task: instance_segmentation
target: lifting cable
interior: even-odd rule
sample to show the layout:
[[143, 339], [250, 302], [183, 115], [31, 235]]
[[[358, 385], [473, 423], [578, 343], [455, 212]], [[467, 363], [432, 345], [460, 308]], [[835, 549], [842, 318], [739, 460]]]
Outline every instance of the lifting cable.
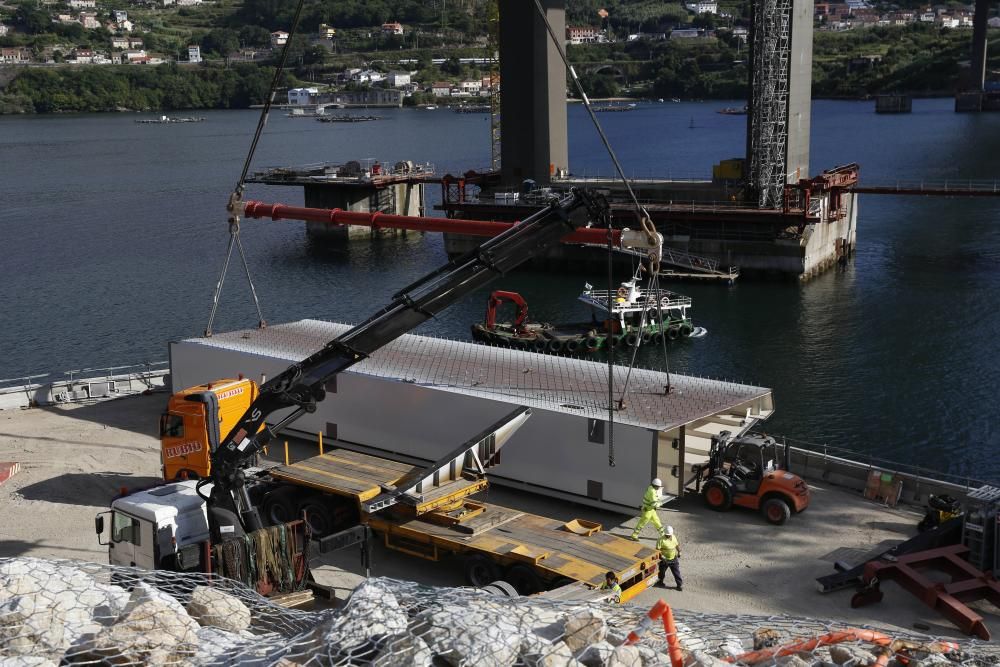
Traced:
[[305, 0], [298, 0], [295, 12], [288, 36], [270, 84], [268, 95], [265, 100], [240, 176], [227, 204], [229, 233], [230, 237], [222, 270], [213, 295], [213, 303], [205, 333], [205, 337], [211, 337], [214, 319], [216, 314], [223, 285], [226, 277], [234, 246], [238, 249], [258, 316], [258, 328], [265, 328], [266, 324], [252, 279], [245, 252], [240, 239], [240, 218], [242, 211], [242, 200], [246, 181], [257, 146], [267, 122], [272, 104], [286, 65], [293, 38], [296, 34]]
[[[650, 287], [656, 286], [656, 295], [660, 293], [658, 280], [662, 250], [655, 228], [647, 211], [640, 203], [603, 129], [598, 120], [581, 82], [569, 60], [562, 41], [556, 34], [549, 21], [540, 0], [534, 0], [534, 4], [541, 19], [583, 102], [585, 108], [632, 202], [637, 220], [643, 231], [654, 246], [647, 254], [650, 274]], [[615, 410], [624, 409], [624, 400], [634, 365], [640, 341], [637, 341], [628, 369], [622, 394], [616, 406], [614, 399], [613, 362], [614, 352], [613, 281], [612, 262], [613, 246], [610, 235], [611, 217], [609, 212], [607, 219], [607, 226], [609, 230], [608, 247], [608, 312], [609, 316], [608, 349], [609, 365], [608, 374], [609, 447], [608, 466], [615, 467], [613, 431]], [[669, 369], [668, 369], [666, 391], [670, 391]], [[643, 325], [647, 319], [645, 310], [641, 319]], [[662, 325], [662, 314], [658, 308], [659, 319]], [[664, 358], [666, 358], [666, 347], [664, 342]]]

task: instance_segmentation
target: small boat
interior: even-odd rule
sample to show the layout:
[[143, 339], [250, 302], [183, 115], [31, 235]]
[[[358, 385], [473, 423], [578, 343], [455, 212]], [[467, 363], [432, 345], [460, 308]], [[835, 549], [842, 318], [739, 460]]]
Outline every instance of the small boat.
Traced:
[[427, 105], [423, 107], [423, 108], [427, 110], [436, 110], [438, 107], [435, 105]]
[[490, 112], [490, 105], [462, 105], [453, 108], [454, 112], [467, 114], [488, 113]]
[[592, 110], [596, 112], [622, 112], [634, 110], [638, 106], [634, 103], [626, 105], [613, 105], [615, 104], [596, 106], [592, 107]]
[[[701, 337], [707, 334], [706, 328], [693, 326], [688, 310], [691, 306], [691, 298], [661, 289], [658, 294], [638, 286], [639, 278], [637, 273], [631, 280], [623, 282], [615, 292], [596, 290], [588, 284], [578, 299], [591, 308], [591, 321], [566, 324], [553, 324], [528, 320], [528, 304], [518, 292], [494, 291], [488, 299], [485, 322], [474, 324], [471, 329], [472, 337], [479, 342], [539, 352], [578, 354], [590, 353], [607, 348], [610, 340], [617, 347], [634, 347], [691, 337]], [[497, 307], [510, 302], [516, 309], [515, 319], [510, 322], [496, 322]]]
[[162, 124], [185, 123], [202, 122], [206, 119], [203, 117], [170, 117], [163, 115], [156, 119], [138, 119], [134, 122], [141, 124]]
[[748, 115], [748, 108], [745, 104], [742, 108], [732, 107], [728, 107], [718, 110], [717, 109], [717, 113], [725, 115]]
[[346, 115], [319, 115], [314, 118], [319, 122], [328, 123], [350, 123], [372, 121], [376, 121], [381, 119], [381, 117], [369, 115], [364, 116]]

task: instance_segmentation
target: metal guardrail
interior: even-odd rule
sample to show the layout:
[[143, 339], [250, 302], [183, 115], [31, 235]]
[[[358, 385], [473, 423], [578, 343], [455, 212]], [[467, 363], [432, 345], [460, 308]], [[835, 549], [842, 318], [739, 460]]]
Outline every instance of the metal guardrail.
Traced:
[[19, 408], [51, 404], [103, 399], [156, 389], [163, 386], [169, 373], [168, 361], [159, 361], [141, 364], [77, 369], [62, 373], [63, 379], [52, 373], [30, 375], [0, 380], [0, 409]]
[[924, 467], [883, 458], [864, 452], [834, 445], [816, 443], [770, 434], [784, 446], [788, 446], [822, 456], [842, 459], [875, 469], [944, 482], [962, 487], [967, 491], [991, 484], [995, 485], [998, 482], [989, 482], [964, 475], [958, 475]]
[[860, 192], [881, 192], [890, 193], [894, 191], [902, 193], [916, 193], [938, 194], [945, 193], [995, 195], [1000, 196], [1000, 180], [954, 179], [932, 180], [921, 179], [907, 180], [895, 180], [879, 181], [866, 179], [850, 189]]
[[[665, 290], [661, 290], [660, 309], [678, 309], [684, 307], [689, 307], [693, 304], [691, 297], [681, 295]], [[609, 301], [614, 301], [617, 293], [604, 290], [589, 290], [582, 295], [580, 299], [599, 307], [606, 308]], [[641, 306], [637, 303], [633, 304], [620, 304], [631, 309], [640, 309], [645, 308], [647, 304], [656, 305], [655, 297], [649, 290], [639, 289], [640, 295], [644, 300]], [[620, 310], [617, 304], [613, 304], [613, 310]]]

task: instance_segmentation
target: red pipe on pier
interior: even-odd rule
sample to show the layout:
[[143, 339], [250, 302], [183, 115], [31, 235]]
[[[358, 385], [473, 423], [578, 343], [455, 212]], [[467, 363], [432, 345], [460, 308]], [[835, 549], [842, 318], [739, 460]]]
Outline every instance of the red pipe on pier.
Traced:
[[[272, 204], [250, 200], [244, 204], [243, 215], [248, 218], [269, 218], [273, 220], [297, 220], [342, 225], [367, 226], [373, 228], [391, 228], [430, 232], [446, 232], [488, 237], [496, 236], [518, 223], [395, 215], [377, 212], [371, 213], [345, 211], [341, 209], [322, 209]], [[594, 245], [607, 245], [607, 230], [603, 228], [582, 228], [562, 238], [561, 242]], [[612, 229], [612, 244], [619, 248], [621, 241], [621, 230]]]

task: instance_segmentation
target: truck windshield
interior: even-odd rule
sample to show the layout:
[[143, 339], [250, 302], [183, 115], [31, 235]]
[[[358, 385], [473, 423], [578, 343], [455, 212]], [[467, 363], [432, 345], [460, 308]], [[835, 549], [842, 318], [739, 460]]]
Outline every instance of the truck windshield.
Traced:
[[118, 543], [125, 542], [140, 546], [139, 520], [119, 512], [114, 512], [113, 517], [112, 536], [112, 541]]
[[160, 437], [183, 437], [184, 433], [183, 422], [183, 417], [179, 415], [175, 415], [170, 413], [164, 413], [161, 417], [160, 425], [161, 429]]

